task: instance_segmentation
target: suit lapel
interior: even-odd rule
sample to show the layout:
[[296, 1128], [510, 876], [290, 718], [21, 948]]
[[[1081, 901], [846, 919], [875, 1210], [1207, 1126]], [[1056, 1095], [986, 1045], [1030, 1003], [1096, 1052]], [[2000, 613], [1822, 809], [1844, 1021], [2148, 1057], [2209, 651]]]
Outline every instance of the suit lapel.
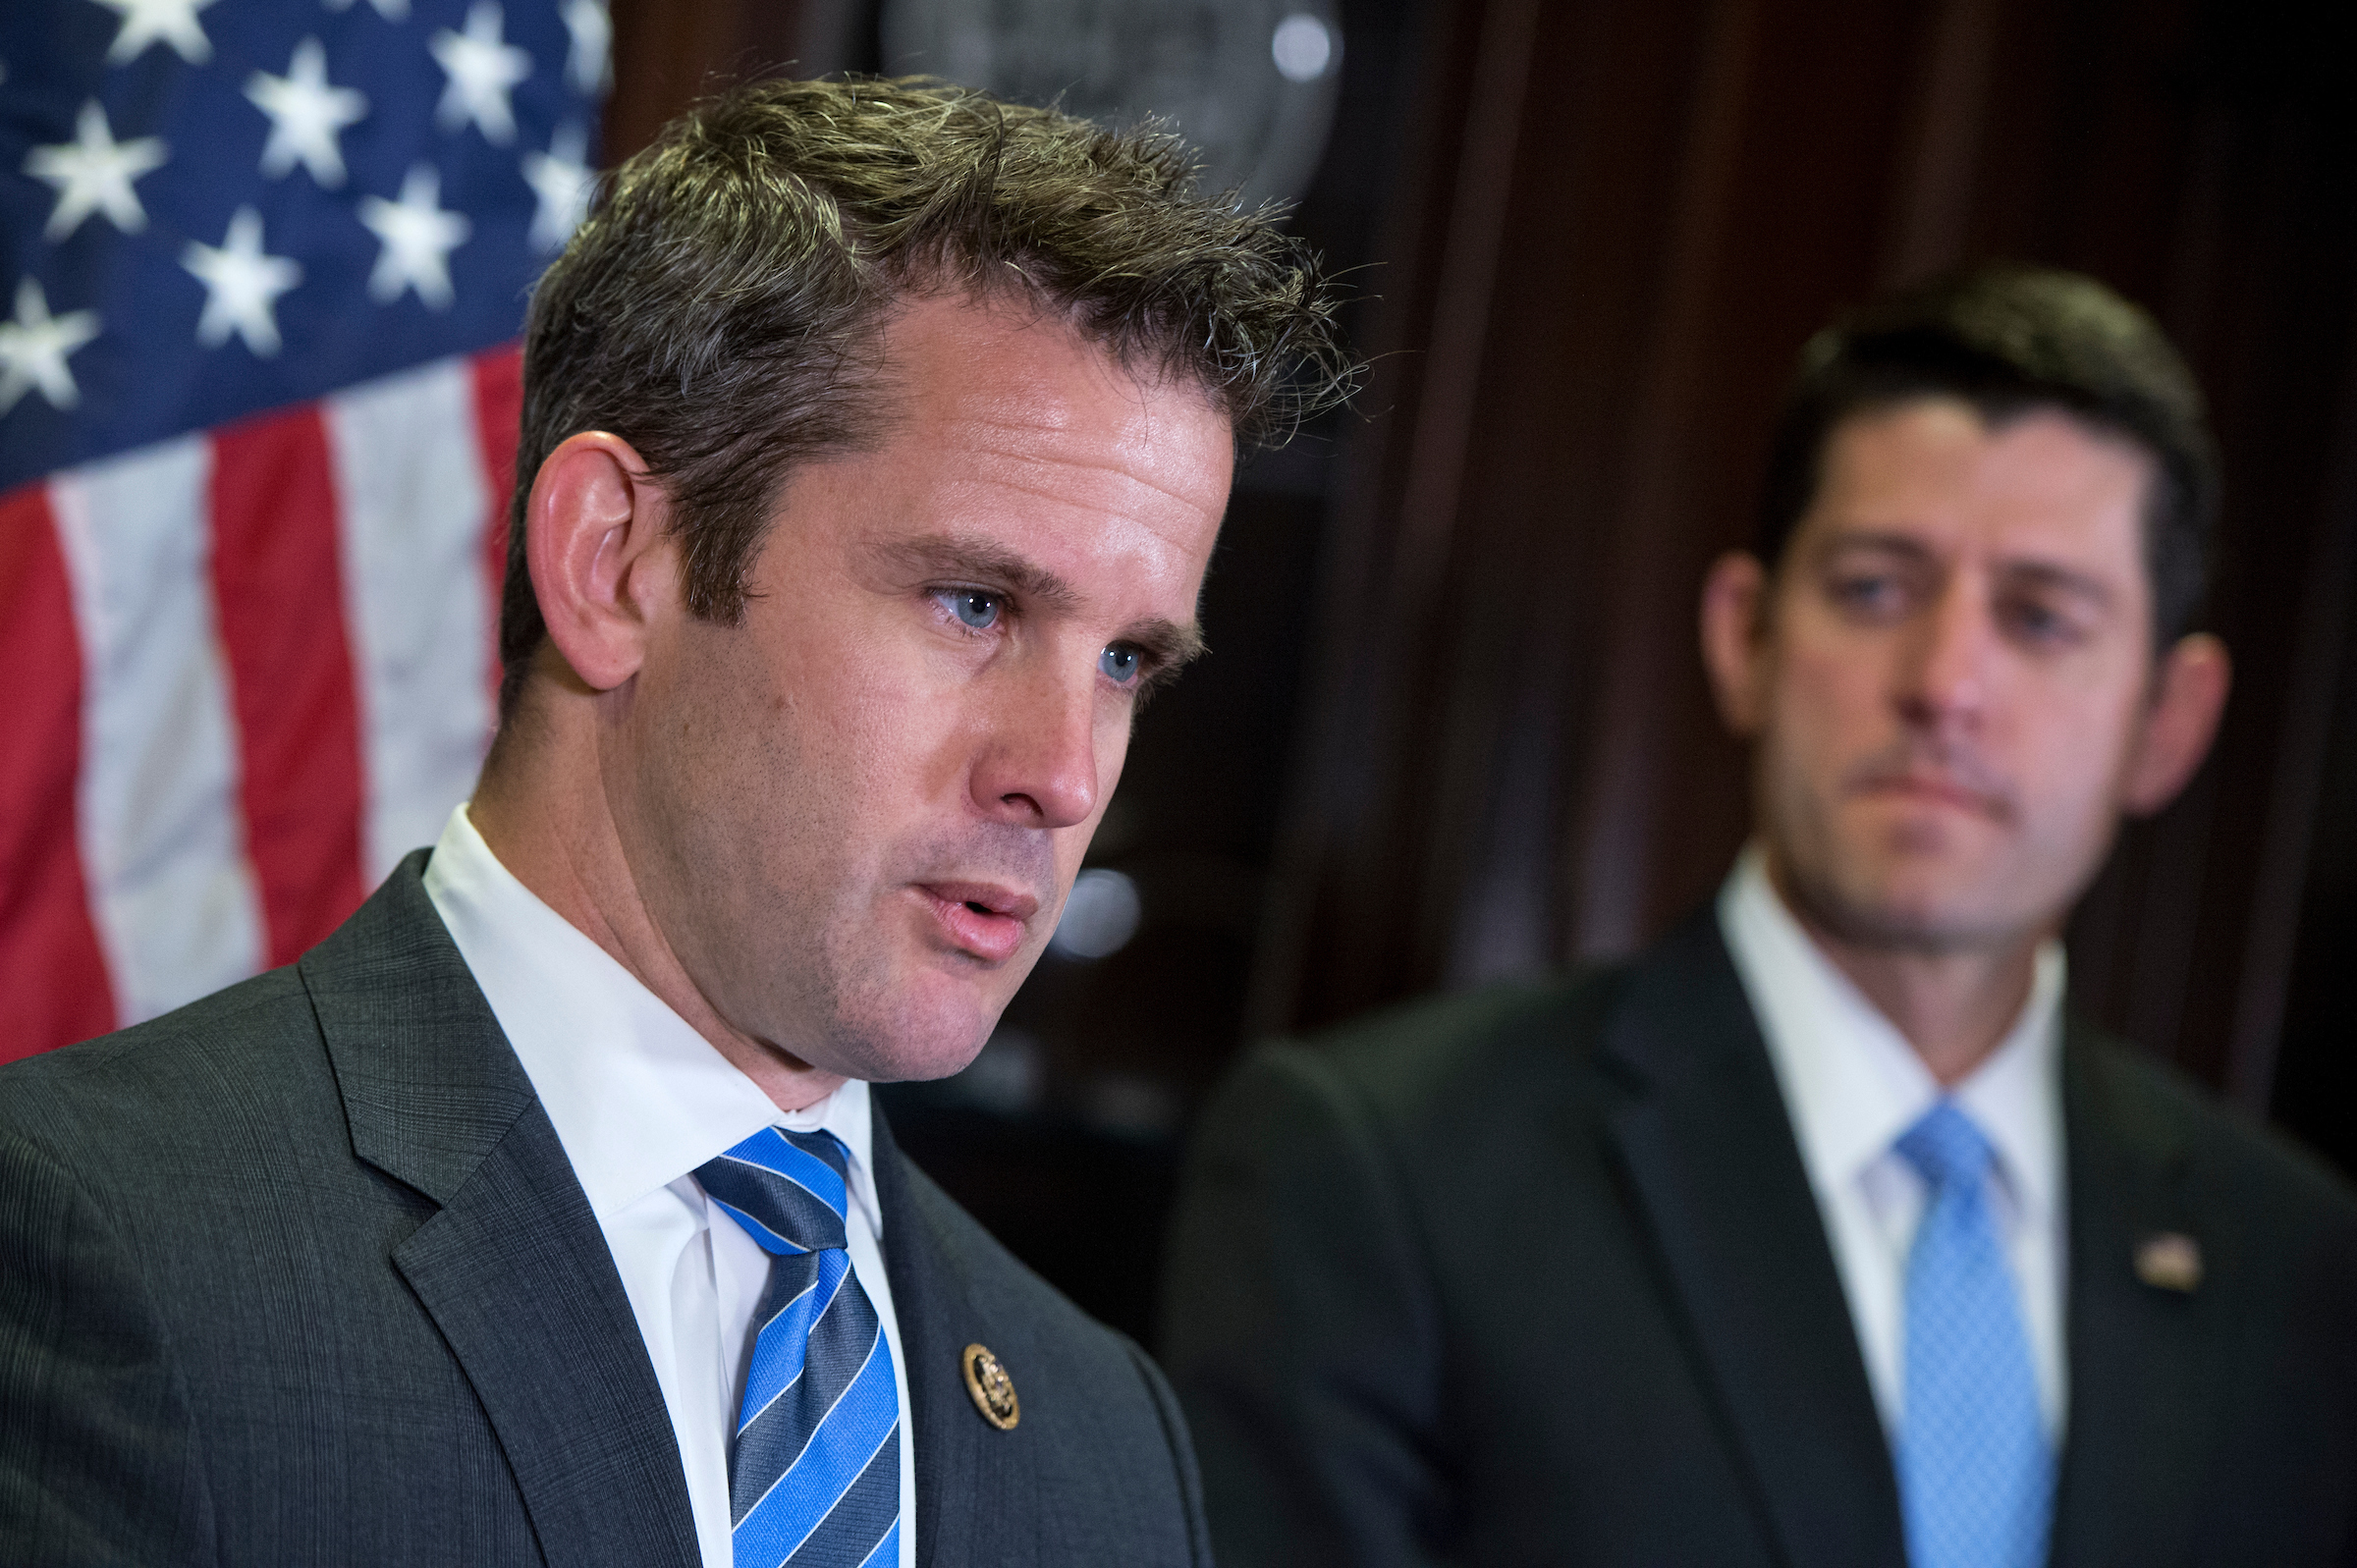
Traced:
[[695, 1563], [697, 1549], [681, 1460], [644, 1344], [594, 1216], [532, 1088], [421, 887], [424, 853], [410, 856], [354, 919], [300, 963], [343, 1095], [356, 1154], [442, 1206], [393, 1251], [393, 1262], [443, 1334], [482, 1402], [551, 1564]]
[[[2075, 1022], [2066, 1031], [2063, 1061], [2070, 1245], [2067, 1330], [2070, 1396], [2052, 1562], [2057, 1567], [2127, 1562], [2159, 1565], [2182, 1559], [2189, 1543], [2210, 1408], [2201, 1382], [2202, 1341], [2219, 1313], [2229, 1235], [2199, 1224], [2188, 1190], [2190, 1160], [2181, 1129], [2165, 1105], [2119, 1068], [2108, 1048]], [[2159, 1288], [2136, 1277], [2138, 1249], [2163, 1233], [2193, 1238], [2210, 1277], [2188, 1291]]]
[[1902, 1534], [1890, 1456], [1831, 1250], [1764, 1044], [1710, 911], [1674, 931], [1633, 973], [1601, 1044], [1641, 1085], [1613, 1123], [1622, 1160], [1706, 1373], [1784, 1561], [1897, 1568], [1903, 1561]]
[[[989, 1336], [955, 1251], [948, 1246], [878, 1107], [874, 1109], [873, 1162], [883, 1223], [883, 1247], [909, 1390], [917, 1515], [916, 1545], [918, 1568], [965, 1562], [1014, 1563], [1031, 1560], [1001, 1542], [986, 1548], [979, 1533], [995, 1536], [1025, 1511], [992, 1473], [994, 1455], [981, 1440], [987, 1430], [972, 1407], [959, 1369], [964, 1345]], [[988, 1502], [1014, 1503], [1013, 1507], [984, 1507]]]

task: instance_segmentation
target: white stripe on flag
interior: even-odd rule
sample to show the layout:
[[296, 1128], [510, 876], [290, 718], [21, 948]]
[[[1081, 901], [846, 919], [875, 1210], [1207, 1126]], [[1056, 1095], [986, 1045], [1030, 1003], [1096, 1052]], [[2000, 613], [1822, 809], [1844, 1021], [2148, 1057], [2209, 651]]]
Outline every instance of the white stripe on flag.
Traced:
[[145, 1019], [249, 975], [262, 967], [266, 950], [255, 882], [245, 852], [235, 726], [212, 596], [208, 505], [211, 448], [203, 436], [189, 436], [57, 476], [49, 490], [72, 583], [85, 673], [79, 834], [95, 924], [118, 996], [122, 1025]]
[[489, 504], [467, 361], [454, 358], [369, 383], [327, 398], [322, 409], [335, 465], [346, 603], [356, 668], [363, 758], [362, 868], [370, 885], [383, 877], [405, 853], [435, 840], [450, 810], [469, 794], [492, 731], [490, 601], [479, 539]]

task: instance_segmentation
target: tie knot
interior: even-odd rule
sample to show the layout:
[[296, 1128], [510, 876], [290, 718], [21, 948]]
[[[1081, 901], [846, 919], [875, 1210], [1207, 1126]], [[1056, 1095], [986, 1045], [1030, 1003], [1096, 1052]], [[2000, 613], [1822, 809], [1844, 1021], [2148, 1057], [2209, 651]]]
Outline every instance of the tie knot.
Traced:
[[766, 1127], [696, 1169], [697, 1182], [760, 1246], [773, 1255], [799, 1254], [845, 1248], [848, 1208], [848, 1155], [838, 1138], [827, 1132], [797, 1133]]
[[1943, 1098], [1898, 1139], [1894, 1148], [1936, 1191], [1983, 1180], [1993, 1160], [1993, 1147], [1974, 1122], [1948, 1099]]

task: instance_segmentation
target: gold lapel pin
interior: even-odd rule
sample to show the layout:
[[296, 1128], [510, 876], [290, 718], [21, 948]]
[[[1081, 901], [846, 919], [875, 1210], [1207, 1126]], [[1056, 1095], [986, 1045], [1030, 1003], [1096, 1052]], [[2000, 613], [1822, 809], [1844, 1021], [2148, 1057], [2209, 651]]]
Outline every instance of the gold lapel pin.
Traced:
[[2203, 1277], [2204, 1266], [2200, 1246], [2193, 1237], [2179, 1232], [2161, 1232], [2146, 1237], [2138, 1244], [2134, 1257], [2134, 1271], [2140, 1281], [2155, 1288], [2180, 1293], [2190, 1293], [2198, 1287]]
[[990, 1425], [1001, 1431], [1013, 1430], [1019, 1421], [1019, 1403], [1011, 1379], [1004, 1366], [988, 1348], [978, 1343], [969, 1343], [961, 1354], [960, 1363], [966, 1388], [977, 1410]]

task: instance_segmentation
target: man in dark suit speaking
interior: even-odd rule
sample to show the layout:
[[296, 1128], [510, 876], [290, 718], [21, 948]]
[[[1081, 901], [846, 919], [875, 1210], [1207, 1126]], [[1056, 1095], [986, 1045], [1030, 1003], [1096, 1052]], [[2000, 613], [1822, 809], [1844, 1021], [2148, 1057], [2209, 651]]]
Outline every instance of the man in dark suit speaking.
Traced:
[[943, 1075], [966, 1063], [1044, 945], [1119, 775], [1137, 701], [1196, 648], [1195, 607], [1240, 443], [1269, 435], [1339, 380], [1325, 284], [1271, 219], [1195, 192], [1183, 148], [943, 87], [872, 82], [753, 85], [707, 105], [627, 165], [532, 299], [503, 632], [503, 726], [475, 796], [334, 936], [299, 962], [152, 1022], [0, 1072], [0, 1561], [14, 1563], [1207, 1564], [1185, 1429], [1152, 1364], [1024, 1271], [896, 1152], [866, 1081]]
[[1720, 560], [1703, 592], [1702, 646], [1724, 716], [1753, 746], [1754, 836], [1716, 901], [1625, 968], [1426, 1004], [1250, 1060], [1207, 1114], [1175, 1225], [1165, 1358], [1200, 1444], [1215, 1540], [1229, 1568], [1314, 1561], [1959, 1568], [2357, 1562], [2357, 1203], [2338, 1181], [2064, 1013], [2058, 930], [2127, 815], [2163, 806], [2204, 755], [2228, 684], [2225, 650], [2191, 627], [2216, 489], [2197, 390], [2150, 320], [2085, 278], [1990, 268], [1887, 300], [1811, 343], [1783, 415], [1755, 551]]

